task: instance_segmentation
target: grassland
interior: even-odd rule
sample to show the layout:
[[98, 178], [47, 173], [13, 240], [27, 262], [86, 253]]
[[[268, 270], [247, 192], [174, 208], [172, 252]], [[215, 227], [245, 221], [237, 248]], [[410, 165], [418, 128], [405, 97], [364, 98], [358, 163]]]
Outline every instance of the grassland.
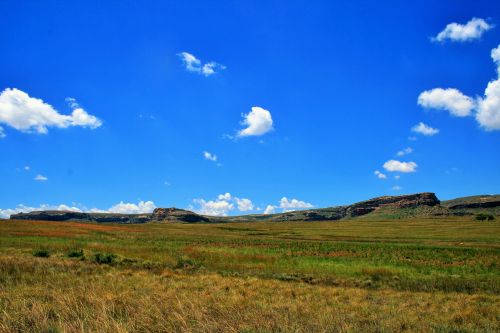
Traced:
[[208, 332], [500, 332], [500, 222], [477, 222], [470, 217], [442, 219], [413, 219], [385, 221], [352, 220], [343, 222], [186, 224], [156, 224], [128, 225], [63, 222], [0, 221], [0, 332], [168, 332], [173, 331]]

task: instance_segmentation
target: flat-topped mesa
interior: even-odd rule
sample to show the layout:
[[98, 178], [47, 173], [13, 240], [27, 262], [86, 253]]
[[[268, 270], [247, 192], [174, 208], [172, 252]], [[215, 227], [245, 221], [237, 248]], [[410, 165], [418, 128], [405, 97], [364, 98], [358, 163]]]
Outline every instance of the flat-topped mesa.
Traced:
[[354, 217], [367, 214], [379, 208], [383, 207], [406, 208], [413, 208], [424, 205], [429, 206], [435, 206], [441, 203], [434, 193], [424, 192], [425, 193], [420, 193], [408, 195], [394, 196], [384, 196], [371, 199], [351, 205], [347, 209], [347, 215]]
[[122, 223], [145, 223], [150, 221], [150, 214], [125, 214], [103, 213], [88, 213], [72, 211], [64, 211], [50, 210], [48, 211], [34, 211], [27, 213], [19, 213], [11, 215], [9, 219], [28, 220], [53, 221], [84, 221], [99, 222]]
[[188, 222], [192, 223], [199, 222], [210, 222], [209, 218], [198, 214], [191, 211], [181, 209], [173, 208], [155, 208], [151, 216], [151, 222]]

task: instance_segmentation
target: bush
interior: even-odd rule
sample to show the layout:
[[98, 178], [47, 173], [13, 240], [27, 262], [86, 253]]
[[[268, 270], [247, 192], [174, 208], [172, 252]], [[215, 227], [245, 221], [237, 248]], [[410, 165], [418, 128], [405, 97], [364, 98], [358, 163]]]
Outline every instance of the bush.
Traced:
[[67, 257], [72, 258], [84, 258], [84, 253], [82, 249], [78, 250], [74, 249], [72, 250], [71, 250], [67, 253]]
[[482, 221], [488, 220], [489, 221], [496, 219], [495, 218], [493, 215], [484, 213], [480, 213], [475, 216], [476, 221], [477, 220]]
[[186, 269], [188, 270], [197, 269], [201, 267], [201, 264], [199, 263], [194, 259], [185, 256], [181, 256], [183, 257], [178, 258], [176, 265], [175, 264], [174, 268], [179, 269]]
[[103, 253], [97, 252], [99, 253], [94, 254], [93, 259], [96, 263], [101, 264], [112, 264], [116, 262], [116, 260], [117, 256], [115, 254], [111, 253]]
[[37, 257], [46, 258], [50, 257], [50, 252], [46, 249], [38, 249], [33, 252], [33, 256]]

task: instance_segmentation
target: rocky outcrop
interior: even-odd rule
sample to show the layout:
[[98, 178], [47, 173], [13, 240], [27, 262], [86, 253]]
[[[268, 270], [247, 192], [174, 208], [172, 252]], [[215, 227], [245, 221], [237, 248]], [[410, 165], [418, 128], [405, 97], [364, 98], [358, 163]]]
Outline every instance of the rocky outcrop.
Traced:
[[453, 205], [448, 206], [448, 209], [454, 210], [465, 209], [486, 208], [491, 208], [500, 207], [500, 200], [494, 200], [490, 201], [478, 202], [465, 203]]
[[398, 196], [384, 196], [375, 198], [348, 206], [346, 213], [348, 216], [353, 217], [364, 215], [372, 212], [379, 208], [385, 207], [400, 208], [415, 208], [421, 206], [432, 206], [439, 205], [440, 202], [434, 193], [425, 192], [427, 193], [422, 193]]
[[151, 222], [186, 222], [190, 223], [203, 222], [210, 222], [210, 218], [195, 213], [190, 211], [181, 209], [173, 208], [156, 208], [153, 212], [151, 216]]

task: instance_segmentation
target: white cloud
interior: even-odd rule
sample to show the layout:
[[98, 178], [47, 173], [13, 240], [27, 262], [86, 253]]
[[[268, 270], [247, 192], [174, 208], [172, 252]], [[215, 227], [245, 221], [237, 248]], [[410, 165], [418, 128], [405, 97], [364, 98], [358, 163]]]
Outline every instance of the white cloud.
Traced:
[[453, 23], [448, 24], [443, 31], [442, 31], [435, 37], [431, 39], [435, 41], [442, 42], [447, 40], [463, 42], [478, 39], [482, 36], [483, 33], [491, 29], [493, 26], [487, 23], [484, 19], [478, 18], [473, 18], [465, 24]]
[[414, 150], [410, 147], [408, 147], [400, 151], [398, 151], [397, 156], [401, 156], [399, 157], [412, 153], [413, 151]]
[[399, 191], [403, 188], [400, 186], [396, 185], [392, 187], [392, 190], [397, 191]]
[[30, 166], [25, 166], [23, 169], [26, 171], [30, 171]]
[[43, 204], [37, 207], [31, 207], [20, 204], [16, 208], [10, 209], [0, 209], [0, 218], [9, 218], [10, 215], [20, 213], [25, 213], [35, 211], [49, 210], [70, 211], [82, 212], [103, 213], [137, 214], [150, 213], [156, 208], [155, 204], [151, 201], [141, 201], [137, 204], [129, 203], [124, 203], [123, 201], [106, 210], [94, 208], [90, 209], [73, 206], [69, 206], [64, 204], [56, 205], [51, 205]]
[[187, 52], [182, 52], [178, 54], [185, 66], [186, 70], [192, 72], [208, 76], [215, 74], [219, 71], [226, 69], [226, 66], [217, 63], [213, 61], [204, 64], [197, 58], [194, 55]]
[[221, 216], [227, 216], [228, 212], [234, 209], [234, 205], [226, 200], [213, 200], [207, 201], [203, 199], [193, 199], [194, 202], [199, 205], [199, 209], [195, 209], [196, 212], [204, 215]]
[[239, 137], [252, 136], [259, 136], [265, 134], [273, 129], [273, 122], [271, 114], [268, 110], [256, 106], [247, 114], [243, 114], [244, 119], [242, 122], [243, 125], [248, 126], [237, 133]]
[[387, 176], [379, 171], [380, 170], [375, 170], [374, 174], [380, 179], [387, 179]]
[[217, 196], [218, 200], [230, 200], [232, 199], [232, 195], [231, 194], [227, 192], [228, 193], [222, 194], [221, 194]]
[[62, 204], [60, 205], [51, 205], [43, 204], [37, 207], [31, 207], [21, 204], [11, 209], [0, 209], [0, 218], [9, 218], [11, 214], [24, 213], [35, 211], [50, 210], [55, 210], [74, 211], [81, 212], [81, 209], [77, 207], [73, 207]]
[[[489, 82], [484, 93], [484, 97], [479, 97], [474, 100], [470, 97], [464, 95], [459, 91], [455, 89], [445, 89], [437, 88], [421, 93], [418, 99], [418, 103], [422, 106], [448, 110], [453, 115], [461, 117], [471, 115], [471, 111], [475, 109], [475, 118], [481, 127], [487, 131], [500, 130], [500, 45], [496, 48], [492, 49], [491, 53], [491, 57], [497, 67], [497, 75], [496, 79]], [[421, 127], [422, 133], [425, 134], [426, 130], [424, 127]], [[426, 131], [430, 133], [425, 135], [431, 135], [432, 131]]]
[[386, 162], [385, 162], [383, 166], [387, 171], [392, 172], [396, 172], [409, 173], [416, 172], [417, 164], [414, 162], [403, 162], [396, 160], [390, 160]]
[[75, 109], [80, 108], [80, 106], [77, 102], [75, 98], [70, 97], [66, 97], [68, 98], [65, 98], [65, 100], [70, 107], [70, 108]]
[[302, 201], [295, 199], [293, 199], [289, 200], [288, 198], [284, 197], [280, 200], [280, 204], [279, 207], [283, 209], [284, 212], [296, 210], [301, 209], [311, 208], [314, 207], [312, 204]]
[[203, 155], [206, 160], [209, 160], [215, 162], [217, 161], [217, 157], [215, 154], [211, 154], [211, 153], [206, 151], [202, 153], [204, 154]]
[[489, 131], [494, 130], [500, 130], [500, 45], [491, 51], [491, 56], [497, 67], [497, 72], [498, 76], [496, 80], [489, 82], [485, 90], [484, 98], [478, 98], [476, 118], [480, 126]]
[[276, 210], [277, 207], [273, 205], [267, 205], [263, 213], [264, 214], [273, 214], [277, 211]]
[[449, 111], [452, 116], [462, 117], [469, 116], [474, 108], [474, 100], [456, 89], [452, 88], [443, 89], [441, 88], [437, 88], [422, 92], [418, 97], [418, 104], [425, 108], [443, 109]]
[[40, 174], [36, 175], [34, 178], [34, 180], [39, 181], [47, 181], [48, 179], [47, 177]]
[[136, 214], [151, 213], [156, 207], [153, 201], [141, 201], [137, 204], [131, 203], [125, 203], [122, 201], [110, 208], [105, 212], [124, 214]]
[[5, 132], [4, 131], [3, 127], [0, 126], [0, 138], [5, 138], [6, 136]]
[[394, 179], [398, 180], [402, 177], [400, 175], [396, 175], [395, 174]]
[[219, 194], [215, 200], [195, 199], [193, 201], [198, 207], [189, 206], [188, 209], [193, 210], [198, 213], [206, 215], [221, 216], [227, 216], [229, 212], [235, 209], [235, 207], [242, 212], [246, 212], [254, 210], [257, 210], [251, 200], [246, 198], [240, 198], [233, 196], [229, 193], [222, 193], [224, 194]]
[[101, 126], [102, 122], [97, 118], [89, 114], [80, 107], [74, 108], [71, 115], [64, 115], [59, 113], [50, 105], [39, 99], [31, 97], [26, 93], [15, 88], [6, 88], [0, 95], [0, 122], [23, 132], [44, 134], [48, 133], [48, 127], [66, 128], [72, 126], [88, 127], [93, 129]]
[[500, 79], [497, 79], [488, 83], [487, 87], [485, 91], [485, 97], [479, 100], [478, 107], [476, 115], [476, 119], [482, 128], [488, 131], [495, 130], [500, 130]]
[[439, 133], [439, 129], [433, 128], [427, 125], [422, 122], [420, 122], [420, 123], [416, 125], [411, 129], [413, 132], [421, 134], [427, 136], [432, 136], [438, 133]]
[[254, 209], [254, 206], [251, 200], [250, 199], [242, 198], [235, 198], [238, 208], [238, 210], [243, 212], [248, 211], [250, 211]]

